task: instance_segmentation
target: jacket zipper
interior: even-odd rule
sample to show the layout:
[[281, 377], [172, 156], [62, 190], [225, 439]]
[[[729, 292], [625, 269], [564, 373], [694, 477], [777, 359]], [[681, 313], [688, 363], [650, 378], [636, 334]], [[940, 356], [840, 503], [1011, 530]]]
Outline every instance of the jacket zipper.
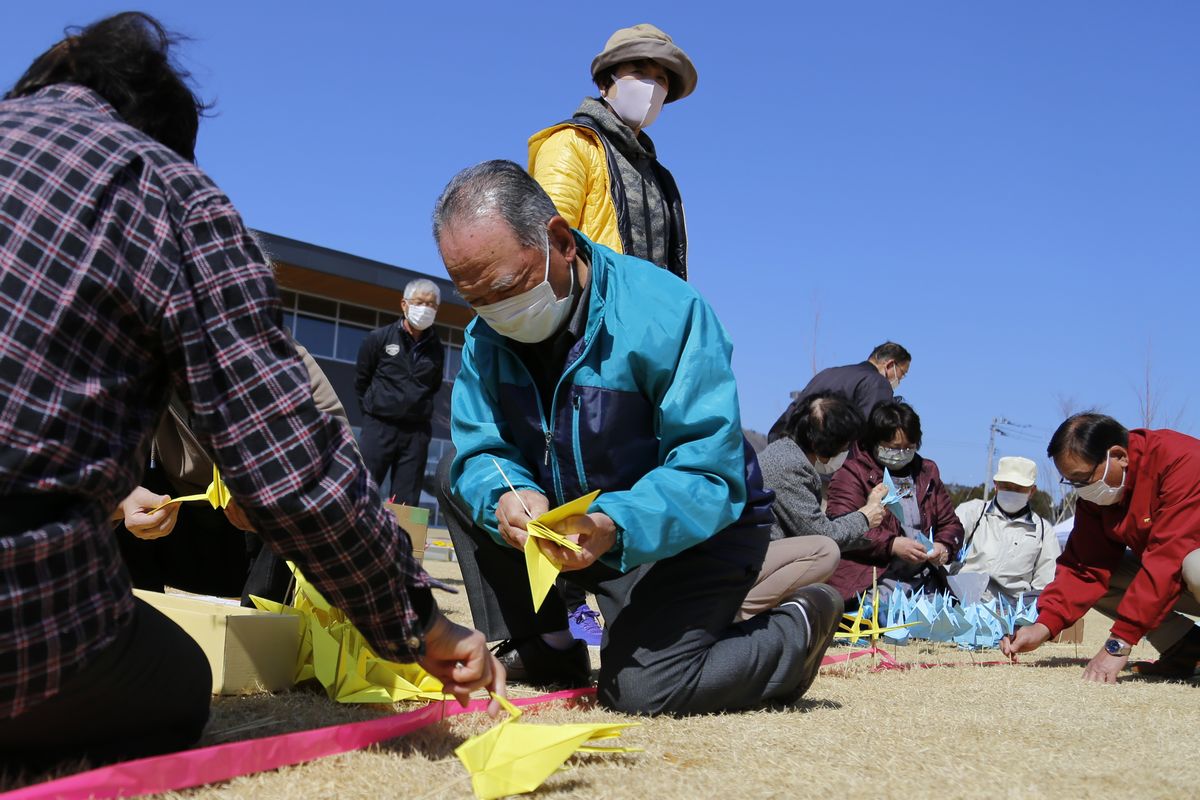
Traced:
[[572, 415], [572, 440], [576, 470], [582, 493], [586, 495], [590, 492], [587, 482], [582, 455], [580, 436], [580, 417], [581, 399], [577, 393], [572, 399], [573, 410]]
[[[557, 457], [551, 460], [553, 439], [554, 432], [552, 422], [548, 422], [536, 383], [531, 373], [517, 354], [499, 340], [500, 336], [496, 336], [491, 343], [507, 352], [523, 369], [533, 389], [545, 441], [544, 466], [551, 466], [557, 505], [563, 505], [566, 501], [563, 493]], [[595, 338], [587, 340], [577, 359], [564, 370], [555, 386], [552, 397], [550, 421], [553, 420], [557, 402], [557, 397], [564, 381], [579, 366], [590, 350]], [[580, 470], [581, 482], [586, 486], [586, 478], [581, 469], [582, 460], [580, 454], [577, 466]], [[603, 309], [598, 319], [602, 319]]]

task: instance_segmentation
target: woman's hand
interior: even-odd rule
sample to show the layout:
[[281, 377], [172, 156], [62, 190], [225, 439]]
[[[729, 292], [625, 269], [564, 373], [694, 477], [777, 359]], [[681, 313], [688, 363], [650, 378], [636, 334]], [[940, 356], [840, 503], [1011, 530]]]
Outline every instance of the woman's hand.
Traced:
[[891, 551], [892, 555], [906, 562], [915, 564], [925, 562], [929, 556], [923, 545], [905, 536], [899, 536], [892, 540]]
[[157, 511], [150, 512], [171, 498], [166, 495], [159, 495], [140, 486], [132, 491], [120, 504], [114, 517], [123, 521], [127, 529], [137, 538], [147, 540], [162, 538], [170, 534], [177, 520], [180, 504], [174, 504], [161, 508]]

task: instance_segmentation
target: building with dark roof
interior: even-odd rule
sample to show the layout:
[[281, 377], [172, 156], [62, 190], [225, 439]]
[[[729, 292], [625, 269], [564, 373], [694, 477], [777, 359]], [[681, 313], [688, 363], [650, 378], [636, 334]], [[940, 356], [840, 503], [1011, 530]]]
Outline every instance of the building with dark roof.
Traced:
[[441, 303], [434, 328], [446, 348], [445, 381], [436, 399], [433, 430], [426, 470], [426, 491], [422, 493], [421, 506], [430, 509], [430, 525], [441, 525], [435, 499], [430, 491], [436, 467], [449, 442], [450, 393], [461, 362], [464, 329], [475, 314], [457, 294], [452, 283], [443, 275], [430, 275], [258, 230], [260, 242], [274, 262], [287, 326], [321, 366], [342, 401], [357, 436], [361, 428], [362, 416], [354, 389], [355, 365], [360, 345], [370, 330], [399, 320], [404, 288], [414, 278], [428, 278], [437, 284], [441, 292]]

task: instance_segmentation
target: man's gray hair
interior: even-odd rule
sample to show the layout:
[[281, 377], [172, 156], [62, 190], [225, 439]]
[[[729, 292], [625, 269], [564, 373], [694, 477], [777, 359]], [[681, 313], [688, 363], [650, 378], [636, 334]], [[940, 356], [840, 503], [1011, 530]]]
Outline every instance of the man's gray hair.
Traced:
[[506, 160], [491, 160], [463, 170], [450, 181], [436, 203], [433, 218], [433, 233], [436, 241], [440, 242], [442, 231], [447, 225], [463, 221], [496, 216], [505, 222], [522, 245], [544, 249], [547, 245], [547, 224], [558, 212], [552, 200], [535, 180], [519, 164]]
[[433, 294], [436, 304], [440, 305], [441, 299], [439, 286], [431, 280], [424, 278], [419, 278], [409, 281], [404, 290], [404, 300], [411, 301], [416, 294]]

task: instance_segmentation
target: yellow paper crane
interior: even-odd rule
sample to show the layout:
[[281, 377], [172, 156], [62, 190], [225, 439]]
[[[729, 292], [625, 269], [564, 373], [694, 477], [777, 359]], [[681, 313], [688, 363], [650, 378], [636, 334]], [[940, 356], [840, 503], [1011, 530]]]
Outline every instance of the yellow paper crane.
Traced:
[[845, 613], [844, 617], [849, 623], [844, 621], [840, 624], [841, 630], [834, 634], [834, 639], [845, 639], [853, 642], [863, 638], [869, 638], [871, 645], [875, 646], [880, 636], [887, 632], [916, 625], [916, 622], [887, 627], [879, 627], [879, 611], [877, 577], [877, 571], [873, 569], [872, 594], [872, 618], [868, 621], [869, 627], [863, 627], [864, 618], [861, 602], [855, 614]]
[[[591, 504], [600, 494], [598, 490], [549, 511], [532, 520], [526, 527], [527, 536], [523, 550], [525, 557], [534, 611], [537, 612], [561, 571], [561, 565], [545, 554], [537, 544], [537, 538], [550, 541], [573, 552], [578, 552], [582, 549], [578, 544], [555, 532], [551, 527], [571, 517], [585, 515]], [[528, 516], [533, 516], [497, 461], [493, 459], [494, 464], [510, 488], [518, 498]]]
[[288, 562], [296, 581], [295, 597], [291, 606], [252, 596], [254, 604], [262, 610], [278, 613], [289, 613], [301, 618], [303, 627], [295, 678], [296, 683], [315, 678], [323, 687], [330, 698], [342, 703], [389, 703], [407, 700], [442, 700], [450, 697], [442, 692], [443, 684], [416, 664], [400, 664], [379, 658], [341, 611], [331, 606], [305, 578], [296, 566]]
[[594, 746], [588, 743], [616, 738], [624, 729], [640, 723], [531, 725], [519, 723], [521, 712], [504, 698], [492, 695], [511, 716], [483, 734], [470, 738], [454, 751], [470, 773], [475, 794], [480, 800], [484, 800], [533, 791], [560, 768], [570, 756], [577, 752], [598, 753], [640, 752], [642, 748]]
[[173, 498], [152, 509], [149, 513], [154, 513], [172, 504], [194, 501], [207, 500], [214, 509], [222, 509], [228, 506], [231, 499], [228, 489], [223, 481], [215, 464], [213, 468], [213, 479], [205, 493]]

